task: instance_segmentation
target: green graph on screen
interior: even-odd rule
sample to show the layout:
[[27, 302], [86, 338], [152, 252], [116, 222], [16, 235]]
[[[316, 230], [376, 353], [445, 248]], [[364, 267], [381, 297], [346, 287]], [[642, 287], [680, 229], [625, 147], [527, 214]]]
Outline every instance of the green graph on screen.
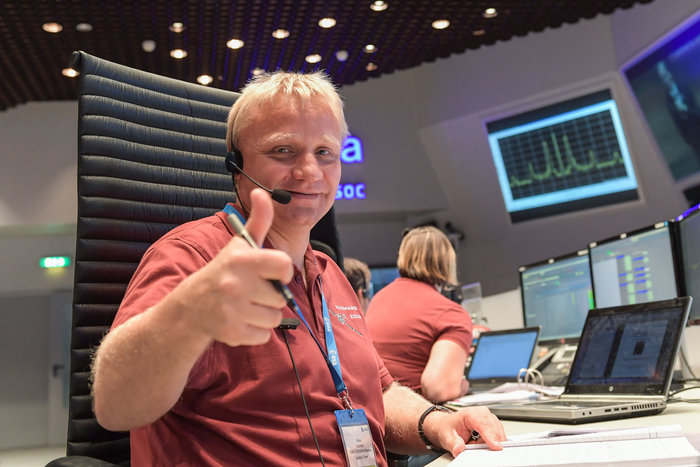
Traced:
[[517, 199], [595, 184], [628, 176], [610, 112], [608, 109], [602, 111], [502, 138], [498, 141], [513, 198]]

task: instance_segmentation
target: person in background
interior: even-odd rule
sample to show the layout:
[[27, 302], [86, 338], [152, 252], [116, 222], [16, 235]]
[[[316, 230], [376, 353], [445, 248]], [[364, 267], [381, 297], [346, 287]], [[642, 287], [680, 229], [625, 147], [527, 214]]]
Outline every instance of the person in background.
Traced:
[[422, 394], [425, 398], [437, 403], [457, 398], [468, 393], [468, 383], [464, 376], [465, 368], [472, 340], [472, 322], [469, 313], [458, 304], [441, 294], [441, 290], [449, 284], [456, 284], [456, 254], [447, 236], [437, 228], [430, 226], [421, 226], [408, 231], [400, 244], [397, 264], [400, 277], [379, 291], [372, 300], [365, 318], [375, 346], [393, 377], [399, 382]]
[[346, 276], [357, 296], [360, 303], [362, 314], [365, 314], [370, 301], [372, 297], [372, 292], [371, 273], [367, 264], [357, 259], [349, 257], [345, 257], [343, 263]]
[[[387, 450], [400, 454], [425, 453], [432, 447], [459, 454], [467, 443], [482, 439], [491, 449], [500, 449], [505, 436], [502, 424], [486, 407], [476, 407], [448, 413], [394, 381], [372, 345], [362, 314], [346, 312], [360, 305], [340, 267], [310, 245], [310, 230], [332, 208], [341, 174], [340, 152], [347, 129], [341, 99], [330, 80], [322, 73], [307, 74], [279, 72], [257, 76], [245, 86], [229, 113], [226, 144], [235, 160], [234, 188], [239, 196], [216, 214], [175, 228], [148, 249], [131, 280], [111, 329], [101, 343], [94, 358], [92, 387], [96, 420], [108, 430], [130, 430], [131, 466], [172, 465], [218, 466], [223, 465], [387, 465]], [[246, 176], [265, 186], [290, 192], [289, 203], [275, 202]], [[288, 301], [271, 280], [285, 283], [294, 299]], [[280, 327], [283, 319], [300, 322], [298, 328]], [[247, 234], [237, 225], [244, 222]]]

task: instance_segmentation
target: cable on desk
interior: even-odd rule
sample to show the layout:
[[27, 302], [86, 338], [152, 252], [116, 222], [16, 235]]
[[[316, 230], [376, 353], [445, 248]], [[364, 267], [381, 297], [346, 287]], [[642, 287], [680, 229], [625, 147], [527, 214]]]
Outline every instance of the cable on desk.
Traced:
[[[679, 393], [695, 389], [700, 389], [700, 384], [679, 389], [670, 393], [667, 399], [668, 403], [680, 402], [695, 403], [700, 403], [700, 399], [687, 399], [674, 397]], [[684, 380], [684, 383], [691, 382], [698, 382], [698, 379], [690, 379], [688, 380]]]

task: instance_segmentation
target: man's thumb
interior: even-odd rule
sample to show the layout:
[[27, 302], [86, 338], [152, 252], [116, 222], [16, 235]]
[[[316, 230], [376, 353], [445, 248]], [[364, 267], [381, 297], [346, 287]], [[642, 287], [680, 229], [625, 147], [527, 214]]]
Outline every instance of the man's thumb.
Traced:
[[252, 204], [249, 217], [246, 223], [246, 229], [257, 244], [261, 246], [271, 226], [274, 216], [274, 211], [273, 202], [268, 193], [261, 189], [256, 188], [250, 193], [251, 204]]

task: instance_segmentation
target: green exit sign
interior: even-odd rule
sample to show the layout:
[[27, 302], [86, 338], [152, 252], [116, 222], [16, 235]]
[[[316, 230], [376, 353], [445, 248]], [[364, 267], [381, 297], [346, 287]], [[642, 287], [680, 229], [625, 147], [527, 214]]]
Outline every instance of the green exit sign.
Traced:
[[39, 264], [41, 268], [61, 268], [69, 266], [71, 261], [69, 257], [63, 256], [52, 256], [48, 257], [44, 257], [40, 259]]

